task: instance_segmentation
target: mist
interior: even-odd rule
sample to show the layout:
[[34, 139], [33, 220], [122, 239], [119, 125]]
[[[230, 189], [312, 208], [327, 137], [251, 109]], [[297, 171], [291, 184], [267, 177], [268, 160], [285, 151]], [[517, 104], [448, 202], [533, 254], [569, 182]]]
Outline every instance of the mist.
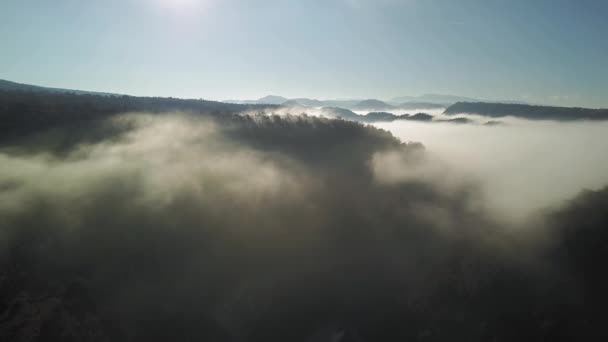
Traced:
[[[388, 130], [403, 141], [422, 141], [432, 156], [445, 165], [444, 177], [469, 177], [480, 182], [488, 208], [508, 219], [521, 220], [542, 209], [558, 206], [584, 189], [597, 190], [608, 184], [608, 159], [604, 157], [608, 148], [608, 122], [576, 122], [534, 121], [506, 118], [496, 125], [457, 125], [445, 123], [429, 123], [406, 122], [378, 123], [374, 126]], [[469, 116], [478, 122], [483, 122], [484, 118]]]
[[[0, 294], [4, 305], [2, 337], [9, 339], [33, 333], [46, 338], [81, 340], [91, 332], [103, 339], [135, 341], [201, 339], [221, 341], [330, 341], [337, 335], [368, 341], [431, 336], [436, 339], [499, 336], [527, 339], [566, 332], [588, 337], [574, 327], [593, 316], [588, 310], [601, 304], [603, 278], [580, 270], [599, 249], [584, 241], [572, 250], [564, 236], [579, 237], [569, 229], [583, 217], [595, 216], [585, 229], [600, 237], [605, 220], [605, 190], [575, 196], [573, 201], [538, 212], [534, 219], [513, 222], [501, 216], [508, 210], [532, 211], [537, 206], [488, 208], [488, 200], [500, 207], [507, 183], [519, 180], [523, 175], [502, 181], [505, 175], [482, 157], [491, 155], [466, 137], [508, 150], [513, 128], [439, 124], [379, 124], [395, 133], [354, 122], [304, 115], [218, 115], [182, 112], [161, 113], [127, 113], [96, 120], [52, 127], [4, 144], [0, 152], [0, 261], [3, 266]], [[524, 127], [526, 139], [518, 140], [522, 155], [550, 146], [544, 125]], [[570, 191], [564, 189], [542, 197], [542, 206], [553, 203]], [[561, 148], [571, 154], [593, 135], [579, 136], [582, 144]], [[578, 126], [555, 127], [559, 133], [578, 132]], [[498, 160], [512, 166], [516, 151]], [[568, 325], [546, 324], [566, 318]], [[417, 324], [403, 325], [403, 316]]]

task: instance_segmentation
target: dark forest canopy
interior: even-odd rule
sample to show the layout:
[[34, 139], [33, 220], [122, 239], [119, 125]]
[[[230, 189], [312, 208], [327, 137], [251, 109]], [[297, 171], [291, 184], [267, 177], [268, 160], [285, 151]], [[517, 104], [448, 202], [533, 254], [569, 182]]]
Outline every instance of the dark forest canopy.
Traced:
[[97, 119], [103, 119], [120, 113], [133, 112], [144, 112], [153, 113], [177, 111], [183, 111], [199, 113], [230, 114], [247, 111], [260, 111], [277, 107], [270, 105], [243, 105], [201, 100], [153, 97], [111, 96], [87, 94], [61, 93], [16, 90], [12, 91], [0, 91], [0, 141], [9, 138], [14, 137], [59, 125], [68, 124], [72, 125]]
[[562, 107], [538, 106], [522, 104], [492, 103], [479, 102], [475, 103], [469, 102], [459, 102], [448, 107], [444, 112], [446, 114], [474, 114], [491, 117], [501, 117], [510, 116], [532, 120], [552, 120], [563, 121], [586, 120], [608, 120], [608, 109], [594, 109], [570, 107]]

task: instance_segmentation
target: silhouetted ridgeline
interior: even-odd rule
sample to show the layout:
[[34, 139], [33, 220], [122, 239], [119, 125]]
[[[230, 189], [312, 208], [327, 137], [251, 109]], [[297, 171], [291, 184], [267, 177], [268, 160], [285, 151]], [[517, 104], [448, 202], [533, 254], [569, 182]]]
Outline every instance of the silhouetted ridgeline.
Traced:
[[110, 93], [79, 90], [68, 89], [47, 87], [18, 83], [0, 79], [0, 90], [21, 91], [34, 92], [57, 93], [68, 93], [81, 95], [86, 94], [92, 95], [113, 96], [119, 96], [123, 94]]
[[585, 120], [608, 120], [608, 109], [595, 109], [545, 106], [537, 106], [520, 104], [488, 103], [479, 102], [475, 103], [469, 102], [459, 102], [447, 108], [444, 113], [447, 114], [474, 114], [491, 117], [501, 117], [510, 116], [534, 120], [555, 120], [562, 121]]
[[391, 122], [401, 120], [432, 122], [470, 123], [472, 121], [465, 118], [457, 118], [449, 120], [441, 120], [433, 121], [433, 116], [425, 113], [418, 113], [413, 115], [407, 114], [396, 115], [388, 112], [372, 112], [362, 115], [357, 114], [347, 109], [331, 107], [325, 107], [321, 109], [321, 114], [327, 117], [334, 118], [339, 118], [344, 120], [355, 121], [364, 123]]
[[249, 110], [260, 110], [274, 107], [270, 105], [244, 105], [202, 100], [152, 97], [114, 96], [69, 93], [63, 92], [29, 91], [16, 90], [12, 91], [0, 91], [0, 140], [18, 136], [59, 125], [68, 124], [72, 125], [96, 119], [102, 119], [116, 114], [128, 112], [145, 112], [152, 113], [176, 111], [185, 111], [197, 113], [215, 113], [219, 114], [234, 113]]
[[383, 111], [395, 109], [396, 107], [388, 104], [379, 100], [372, 99], [368, 99], [360, 102], [353, 108], [354, 110], [371, 111]]
[[414, 109], [441, 109], [446, 108], [446, 105], [442, 104], [433, 103], [421, 102], [407, 102], [399, 105], [398, 106], [399, 109], [411, 110]]

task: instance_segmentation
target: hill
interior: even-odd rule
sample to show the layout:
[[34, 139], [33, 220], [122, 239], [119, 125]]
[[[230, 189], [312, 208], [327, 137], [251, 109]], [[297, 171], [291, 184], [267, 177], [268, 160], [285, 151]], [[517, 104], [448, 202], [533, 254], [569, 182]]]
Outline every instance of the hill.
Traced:
[[0, 90], [9, 91], [20, 91], [33, 92], [56, 93], [67, 93], [83, 95], [84, 94], [106, 96], [119, 96], [119, 94], [78, 90], [67, 89], [46, 87], [38, 86], [34, 85], [24, 84], [14, 82], [0, 79]]
[[280, 96], [270, 95], [256, 100], [224, 100], [223, 103], [242, 104], [281, 104], [287, 106], [294, 105], [298, 105], [312, 107], [337, 107], [351, 109], [358, 104], [362, 100], [320, 100], [308, 98], [287, 98]]
[[397, 107], [400, 109], [410, 110], [419, 109], [443, 109], [447, 107], [446, 105], [442, 104], [426, 102], [417, 102], [413, 101], [411, 102], [406, 102], [398, 105]]
[[289, 101], [290, 102], [294, 102], [299, 104], [299, 105], [311, 107], [325, 107], [325, 102], [314, 99], [304, 98], [297, 98]]
[[382, 101], [374, 99], [369, 99], [360, 102], [352, 108], [355, 110], [370, 111], [385, 111], [395, 109], [396, 107], [388, 104]]
[[182, 111], [194, 113], [233, 114], [248, 111], [261, 111], [279, 106], [269, 105], [244, 105], [202, 100], [152, 97], [143, 97], [107, 95], [99, 95], [86, 93], [70, 92], [30, 90], [21, 87], [16, 90], [0, 90], [0, 141], [42, 130], [65, 125], [76, 126], [83, 122], [104, 119], [114, 115], [129, 112], [146, 112], [155, 113], [177, 111]]
[[478, 102], [479, 100], [473, 98], [453, 95], [433, 94], [426, 94], [419, 96], [405, 96], [397, 97], [390, 100], [394, 103], [415, 102], [430, 103], [443, 105], [456, 103], [457, 102]]
[[474, 114], [496, 118], [501, 117], [510, 116], [533, 120], [553, 120], [562, 121], [585, 120], [608, 120], [608, 109], [597, 109], [581, 108], [561, 107], [539, 106], [520, 104], [498, 103], [466, 102], [459, 102], [445, 109], [444, 114], [450, 115], [459, 114]]
[[354, 121], [358, 121], [359, 120], [361, 116], [347, 109], [336, 107], [324, 107], [322, 108], [321, 109], [321, 114], [327, 117], [332, 118], [340, 118], [346, 120]]

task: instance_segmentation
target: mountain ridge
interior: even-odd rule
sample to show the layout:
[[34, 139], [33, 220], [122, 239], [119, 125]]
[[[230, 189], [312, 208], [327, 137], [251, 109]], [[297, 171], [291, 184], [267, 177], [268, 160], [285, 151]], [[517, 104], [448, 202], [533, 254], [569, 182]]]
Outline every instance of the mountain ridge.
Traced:
[[468, 102], [458, 102], [445, 109], [444, 113], [446, 115], [469, 114], [473, 114], [495, 118], [510, 116], [532, 120], [552, 120], [563, 121], [586, 120], [608, 120], [608, 109], [596, 109], [576, 107], [560, 107], [522, 104], [506, 103]]
[[60, 93], [85, 94], [107, 96], [123, 96], [124, 94], [113, 93], [81, 90], [70, 89], [49, 87], [43, 86], [33, 85], [21, 83], [0, 79], [0, 90], [19, 91], [37, 92]]

